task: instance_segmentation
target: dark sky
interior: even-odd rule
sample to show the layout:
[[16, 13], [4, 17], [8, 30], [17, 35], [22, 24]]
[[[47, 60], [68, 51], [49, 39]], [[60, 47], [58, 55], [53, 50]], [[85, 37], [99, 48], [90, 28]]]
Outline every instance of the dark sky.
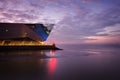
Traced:
[[18, 22], [29, 23], [53, 23], [56, 25], [55, 26], [51, 34], [48, 39], [48, 41], [55, 41], [58, 43], [120, 43], [120, 0], [0, 0], [0, 22], [13, 22], [20, 23]]

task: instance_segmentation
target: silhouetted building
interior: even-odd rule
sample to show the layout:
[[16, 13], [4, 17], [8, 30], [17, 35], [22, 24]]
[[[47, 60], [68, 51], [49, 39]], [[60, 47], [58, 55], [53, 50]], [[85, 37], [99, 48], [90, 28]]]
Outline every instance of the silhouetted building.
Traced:
[[54, 25], [53, 24], [47, 25], [46, 26], [42, 24], [31, 24], [17, 23], [0, 23], [0, 41], [5, 41], [6, 44], [11, 42], [14, 41], [32, 41], [39, 42], [37, 41], [41, 42], [45, 41], [48, 37]]
[[45, 26], [42, 24], [30, 24], [16, 23], [0, 23], [0, 40], [19, 40], [23, 39], [30, 40], [41, 41], [45, 41], [48, 37], [53, 27], [53, 24], [46, 26]]

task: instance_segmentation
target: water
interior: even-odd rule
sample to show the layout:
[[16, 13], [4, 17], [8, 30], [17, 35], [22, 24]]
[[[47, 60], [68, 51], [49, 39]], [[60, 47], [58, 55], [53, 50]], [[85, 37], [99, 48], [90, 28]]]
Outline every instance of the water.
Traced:
[[65, 50], [55, 51], [51, 50], [45, 51], [41, 50], [37, 51], [26, 51], [4, 52], [0, 52], [0, 80], [120, 80], [120, 47], [118, 46], [107, 46], [83, 45], [61, 45], [63, 46], [58, 46], [60, 47], [64, 49]]

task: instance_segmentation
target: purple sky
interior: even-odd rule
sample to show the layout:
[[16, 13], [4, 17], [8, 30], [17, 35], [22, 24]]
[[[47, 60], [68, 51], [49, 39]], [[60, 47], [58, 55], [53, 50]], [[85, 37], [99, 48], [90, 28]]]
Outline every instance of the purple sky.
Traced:
[[55, 26], [51, 34], [48, 39], [48, 41], [55, 41], [58, 43], [120, 43], [120, 0], [0, 0], [0, 22], [11, 22], [22, 23], [20, 22], [27, 23], [53, 23], [56, 25]]

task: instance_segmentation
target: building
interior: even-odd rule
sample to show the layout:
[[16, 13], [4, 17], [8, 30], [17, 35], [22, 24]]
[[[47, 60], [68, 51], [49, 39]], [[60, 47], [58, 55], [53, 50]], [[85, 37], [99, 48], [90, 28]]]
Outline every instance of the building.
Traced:
[[54, 25], [52, 24], [48, 25], [38, 24], [32, 24], [16, 23], [0, 23], [0, 44], [3, 45], [40, 45], [45, 41], [46, 41]]

